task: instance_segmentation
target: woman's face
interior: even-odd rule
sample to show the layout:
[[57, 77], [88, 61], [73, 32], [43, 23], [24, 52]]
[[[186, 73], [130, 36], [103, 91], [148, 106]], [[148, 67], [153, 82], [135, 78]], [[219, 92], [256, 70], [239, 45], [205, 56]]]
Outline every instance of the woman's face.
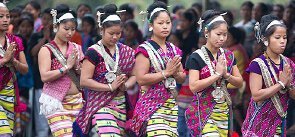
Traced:
[[250, 7], [246, 6], [242, 6], [240, 10], [240, 13], [244, 20], [245, 19], [246, 20], [251, 19], [252, 9]]
[[283, 53], [286, 47], [287, 41], [287, 33], [286, 28], [279, 26], [278, 25], [275, 29], [274, 33], [269, 37], [269, 44], [267, 48], [274, 53], [279, 54]]
[[191, 22], [188, 20], [183, 16], [180, 17], [179, 27], [180, 25], [180, 30], [183, 31], [189, 30], [191, 25]]
[[25, 37], [30, 37], [33, 32], [33, 30], [34, 26], [27, 20], [23, 20], [19, 26], [19, 31], [20, 35], [24, 36]]
[[86, 13], [90, 13], [91, 11], [89, 8], [83, 5], [83, 6], [80, 7], [77, 11], [77, 16], [78, 18], [82, 18]]
[[29, 4], [27, 4], [24, 10], [25, 11], [31, 13], [34, 17], [34, 19], [37, 19], [39, 17], [40, 11], [34, 8], [34, 7]]
[[224, 46], [225, 43], [227, 39], [228, 30], [227, 26], [228, 27], [226, 23], [221, 23], [223, 24], [220, 24], [215, 28], [210, 31], [209, 30], [207, 41], [208, 42], [212, 45], [217, 48]]
[[158, 14], [158, 17], [155, 18], [153, 22], [153, 23], [149, 26], [153, 28], [153, 35], [157, 36], [158, 37], [166, 39], [170, 34], [172, 27], [171, 19], [169, 15], [167, 14], [168, 13], [163, 11]]
[[12, 25], [16, 25], [19, 24], [20, 20], [20, 13], [16, 12], [10, 12], [10, 22]]
[[82, 31], [87, 34], [90, 34], [92, 31], [94, 27], [89, 23], [86, 21], [82, 21]]
[[124, 36], [126, 39], [134, 39], [135, 37], [135, 33], [136, 33], [134, 29], [129, 25], [127, 25], [127, 26], [123, 28]]
[[0, 7], [0, 30], [3, 31], [7, 31], [9, 26], [10, 20], [10, 15], [8, 9], [3, 7]]
[[63, 23], [61, 23], [58, 25], [58, 29], [56, 35], [58, 37], [62, 40], [66, 42], [70, 41], [76, 30], [76, 26], [77, 27], [75, 22], [71, 21], [67, 21]]
[[120, 39], [122, 30], [121, 25], [115, 25], [107, 28], [103, 28], [102, 31], [102, 38], [105, 43], [105, 44], [110, 45], [115, 45], [118, 41]]

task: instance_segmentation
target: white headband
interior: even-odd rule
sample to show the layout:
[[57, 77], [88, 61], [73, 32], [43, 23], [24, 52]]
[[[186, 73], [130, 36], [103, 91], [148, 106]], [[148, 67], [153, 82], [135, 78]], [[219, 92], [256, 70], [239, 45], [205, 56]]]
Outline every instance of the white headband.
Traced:
[[114, 14], [115, 15], [110, 15], [105, 19], [102, 21], [102, 24], [108, 21], [121, 21], [120, 17], [119, 16]]
[[7, 8], [7, 7], [4, 3], [0, 2], [0, 7], [2, 7]]
[[57, 20], [57, 23], [59, 23], [63, 20], [68, 19], [74, 19], [74, 17], [71, 13], [67, 13], [63, 15]]
[[222, 15], [219, 15], [219, 16], [215, 18], [211, 21], [208, 23], [208, 27], [209, 26], [215, 22], [220, 21], [225, 21], [225, 20]]
[[267, 26], [265, 31], [267, 31], [271, 26], [276, 25], [282, 25], [282, 22], [278, 20], [274, 20]]
[[168, 11], [166, 9], [162, 8], [156, 8], [151, 12], [150, 16], [150, 20], [151, 19], [153, 15], [157, 12], [162, 11]]

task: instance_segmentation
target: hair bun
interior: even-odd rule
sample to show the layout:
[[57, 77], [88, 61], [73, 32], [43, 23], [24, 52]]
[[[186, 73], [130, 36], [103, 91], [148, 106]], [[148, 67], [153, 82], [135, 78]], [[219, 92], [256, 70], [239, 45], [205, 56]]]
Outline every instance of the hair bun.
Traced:
[[105, 6], [104, 7], [104, 13], [107, 14], [116, 14], [117, 8], [118, 7], [114, 4], [109, 4]]

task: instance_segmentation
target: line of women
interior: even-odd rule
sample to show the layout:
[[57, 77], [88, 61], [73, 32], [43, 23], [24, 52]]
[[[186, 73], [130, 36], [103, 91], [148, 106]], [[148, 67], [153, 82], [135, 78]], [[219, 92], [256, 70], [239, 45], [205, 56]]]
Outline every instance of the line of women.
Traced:
[[[186, 77], [185, 70], [189, 70], [189, 87], [194, 96], [185, 112], [186, 124], [190, 132], [188, 136], [201, 137], [230, 136], [232, 132], [232, 103], [231, 96], [227, 89], [227, 83], [241, 88], [243, 80], [239, 72], [233, 52], [222, 48], [227, 40], [228, 26], [223, 17], [226, 13], [211, 10], [205, 11], [198, 22], [201, 34], [207, 39], [206, 44], [191, 54], [183, 67], [181, 61], [182, 51], [171, 43], [165, 40], [170, 34], [172, 26], [170, 14], [165, 4], [161, 2], [154, 2], [146, 11], [149, 24], [149, 29], [152, 33], [151, 38], [143, 43], [135, 50], [118, 42], [121, 36], [122, 29], [121, 20], [118, 13], [125, 11], [118, 11], [116, 5], [106, 5], [103, 10], [97, 13], [97, 18], [102, 38], [99, 42], [91, 46], [84, 55], [79, 45], [70, 41], [77, 28], [76, 20], [70, 11], [52, 10], [55, 35], [54, 39], [42, 47], [38, 55], [38, 59], [41, 77], [44, 85], [40, 101], [40, 112], [46, 116], [53, 136], [63, 137], [68, 136], [86, 137], [91, 136], [111, 137], [124, 136], [138, 137], [147, 136], [167, 136], [174, 137], [179, 136], [177, 129], [178, 111], [177, 84], [183, 83]], [[260, 24], [256, 24], [256, 36], [259, 43], [265, 47], [265, 53], [252, 61], [247, 70], [250, 74], [250, 85], [252, 96], [246, 119], [243, 124], [242, 131], [243, 136], [249, 137], [258, 136], [286, 136], [286, 113], [289, 98], [295, 98], [295, 64], [289, 59], [282, 55], [286, 45], [286, 26], [273, 15], [267, 15], [262, 17]], [[0, 69], [1, 73], [0, 100], [0, 137], [13, 136], [13, 115], [15, 111], [14, 106], [17, 102], [13, 97], [17, 95], [14, 76], [15, 70], [25, 74], [28, 69], [19, 39], [15, 36], [7, 34], [9, 19], [9, 13], [7, 7], [0, 2]], [[139, 98], [135, 105], [128, 100], [127, 90], [133, 89], [135, 85], [140, 85]], [[132, 117], [126, 117], [131, 105], [135, 108]]]

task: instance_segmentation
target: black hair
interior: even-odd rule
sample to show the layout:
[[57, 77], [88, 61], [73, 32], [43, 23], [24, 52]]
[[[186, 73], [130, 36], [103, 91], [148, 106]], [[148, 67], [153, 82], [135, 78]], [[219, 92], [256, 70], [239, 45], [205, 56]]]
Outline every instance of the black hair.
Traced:
[[204, 20], [202, 24], [202, 29], [204, 32], [205, 28], [206, 27], [208, 31], [212, 31], [211, 30], [216, 28], [221, 24], [226, 23], [227, 25], [227, 22], [225, 21], [217, 21], [213, 23], [208, 26], [208, 25], [213, 19], [221, 14], [222, 14], [222, 12], [214, 10], [209, 10], [205, 11], [202, 15], [201, 19]]
[[243, 41], [244, 38], [244, 35], [245, 33], [242, 29], [234, 27], [230, 27], [228, 30], [228, 31], [232, 36], [235, 42], [234, 44], [243, 43], [244, 39]]
[[124, 3], [126, 4], [122, 4], [119, 8], [119, 10], [126, 10], [126, 13], [133, 15], [134, 13], [134, 9], [131, 5], [130, 3]]
[[8, 11], [11, 13], [16, 13], [20, 15], [21, 15], [22, 11], [22, 9], [18, 7], [16, 7]]
[[280, 11], [284, 11], [284, 6], [281, 4], [277, 4], [273, 5], [274, 8], [276, 6], [280, 8]]
[[[156, 18], [157, 18], [160, 12], [165, 12], [170, 16], [169, 12], [167, 10], [167, 5], [164, 3], [160, 1], [157, 1], [155, 2], [148, 7], [147, 12], [148, 12], [147, 17], [150, 23], [153, 23], [155, 19]], [[152, 17], [150, 17], [153, 10], [157, 8], [161, 8], [166, 9], [165, 11], [161, 11], [154, 13]]]
[[264, 15], [261, 19], [260, 28], [261, 32], [260, 32], [262, 36], [267, 37], [265, 38], [269, 38], [269, 36], [271, 36], [275, 31], [277, 26], [283, 27], [285, 28], [287, 27], [283, 24], [279, 24], [273, 25], [266, 30], [267, 27], [272, 21], [277, 20], [279, 21], [280, 20], [277, 16], [270, 14], [266, 15]]
[[35, 9], [41, 12], [41, 5], [36, 1], [31, 1], [27, 3], [26, 6], [29, 5], [30, 5]]
[[43, 10], [42, 13], [43, 14], [50, 14], [51, 15], [50, 11], [51, 13], [51, 8], [47, 8]]
[[174, 15], [177, 11], [181, 9], [185, 9], [183, 5], [179, 4], [177, 5], [175, 5], [172, 10], [172, 12]]
[[27, 21], [31, 24], [30, 25], [34, 27], [34, 19], [32, 14], [28, 12], [23, 12], [20, 17], [20, 21], [18, 25], [20, 25], [23, 21]]
[[264, 3], [262, 2], [258, 3], [257, 6], [259, 6], [261, 10], [262, 14], [263, 15], [264, 15], [268, 14], [269, 10], [268, 6]]
[[104, 23], [102, 23], [104, 19], [105, 20], [108, 16], [113, 15], [117, 15], [119, 16], [116, 11], [117, 11], [117, 6], [114, 4], [107, 4], [109, 5], [105, 5], [103, 9], [103, 13], [105, 13], [100, 16], [100, 20], [101, 22], [102, 28], [106, 28], [111, 27], [115, 25], [120, 25], [121, 27], [121, 21], [108, 21]]
[[192, 7], [197, 9], [201, 11], [202, 11], [203, 8], [201, 4], [197, 2], [195, 3], [194, 4], [193, 2]]
[[197, 22], [199, 18], [199, 17], [198, 13], [192, 8], [187, 9], [183, 14], [183, 17], [187, 20], [191, 22], [192, 22], [192, 27], [191, 28], [192, 30], [196, 30], [197, 26]]
[[91, 16], [85, 15], [87, 16], [82, 17], [82, 22], [86, 22], [90, 24], [92, 26], [93, 26], [94, 29], [96, 24], [95, 21], [95, 19]]
[[58, 13], [64, 13], [70, 11], [70, 9], [68, 5], [64, 4], [61, 4], [57, 5], [55, 9], [56, 9]]
[[251, 9], [253, 9], [254, 5], [251, 1], [246, 1], [240, 6], [243, 7], [245, 6]]
[[127, 20], [124, 24], [124, 27], [130, 26], [133, 30], [138, 31], [138, 25], [135, 21], [130, 19], [131, 20]]
[[222, 13], [226, 13], [224, 16], [224, 18], [226, 21], [228, 25], [228, 26], [232, 26], [233, 24], [234, 18], [233, 13], [229, 10], [223, 10]]
[[83, 3], [81, 5], [80, 3], [77, 7], [76, 11], [78, 11], [79, 8], [83, 6], [88, 7], [86, 8], [90, 9], [90, 12], [92, 12], [92, 8], [87, 4]]

